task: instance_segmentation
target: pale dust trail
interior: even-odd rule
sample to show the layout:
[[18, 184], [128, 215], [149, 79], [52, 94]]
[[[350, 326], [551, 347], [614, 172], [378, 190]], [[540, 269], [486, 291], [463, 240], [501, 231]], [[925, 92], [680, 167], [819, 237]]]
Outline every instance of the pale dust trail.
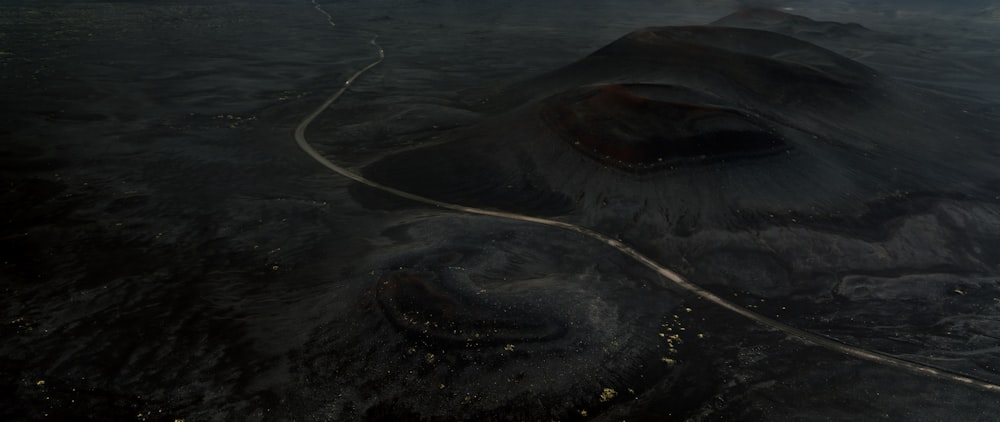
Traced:
[[[330, 161], [311, 146], [304, 135], [308, 126], [346, 92], [356, 79], [383, 61], [385, 57], [384, 51], [377, 41], [378, 35], [373, 35], [370, 43], [376, 50], [378, 58], [354, 73], [346, 80], [341, 88], [303, 119], [295, 129], [294, 137], [299, 147], [321, 165], [349, 179], [393, 195], [418, 202], [460, 212], [538, 224], [578, 233], [604, 243], [648, 267], [670, 282], [719, 306], [756, 322], [805, 341], [833, 351], [876, 363], [905, 370], [917, 374], [956, 382], [993, 392], [1000, 392], [1000, 385], [897, 358], [889, 355], [845, 344], [780, 322], [740, 306], [702, 288], [622, 242], [587, 228], [560, 221], [493, 210], [470, 207], [438, 201], [381, 184]], [[332, 17], [316, 0], [312, 0], [315, 9], [324, 15], [331, 26], [335, 26]]]

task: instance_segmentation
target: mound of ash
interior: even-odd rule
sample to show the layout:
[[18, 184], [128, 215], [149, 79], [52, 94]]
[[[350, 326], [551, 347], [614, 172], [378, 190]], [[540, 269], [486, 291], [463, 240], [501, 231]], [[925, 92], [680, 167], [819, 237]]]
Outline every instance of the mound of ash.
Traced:
[[818, 21], [802, 16], [786, 13], [772, 9], [748, 7], [712, 22], [711, 25], [759, 29], [813, 39], [856, 37], [866, 37], [877, 36], [873, 31], [857, 23], [844, 23], [828, 21]]
[[432, 272], [403, 269], [386, 274], [377, 282], [375, 295], [383, 313], [394, 326], [419, 338], [432, 339], [436, 342], [464, 346], [470, 342], [486, 346], [502, 346], [515, 342], [520, 344], [538, 342], [555, 339], [566, 333], [568, 327], [546, 318], [545, 314], [520, 309], [515, 300], [506, 307], [488, 302], [474, 292], [459, 292], [447, 287], [456, 283], [443, 283], [440, 279], [443, 275]]
[[982, 150], [991, 140], [976, 117], [959, 112], [961, 105], [896, 81], [866, 66], [811, 43], [785, 35], [760, 30], [709, 25], [647, 28], [632, 32], [573, 64], [510, 87], [505, 94], [490, 101], [496, 109], [479, 123], [445, 132], [427, 146], [389, 155], [363, 168], [365, 176], [388, 185], [442, 201], [542, 216], [573, 215], [575, 222], [612, 233], [640, 232], [685, 233], [712, 227], [727, 229], [769, 224], [776, 214], [800, 221], [832, 220], [869, 213], [873, 206], [915, 193], [956, 192], [973, 195], [983, 187], [968, 183], [991, 171], [993, 165], [972, 151]]
[[[300, 357], [300, 369], [319, 392], [337, 391], [336, 397], [325, 395], [332, 409], [341, 409], [346, 420], [491, 420], [498, 414], [517, 420], [573, 420], [583, 409], [595, 415], [617, 404], [633, 405], [644, 392], [671, 386], [681, 374], [693, 373], [703, 380], [713, 375], [712, 361], [696, 359], [702, 344], [696, 334], [701, 326], [690, 309], [684, 310], [685, 296], [649, 285], [646, 268], [631, 266], [597, 242], [581, 242], [572, 233], [528, 225], [512, 225], [447, 214], [392, 228], [400, 242], [387, 247], [361, 268], [381, 267], [385, 269], [358, 274], [358, 288], [329, 294], [329, 303], [350, 308], [351, 318], [333, 318], [310, 334], [311, 341]], [[685, 400], [705, 393], [706, 382], [689, 382], [682, 386], [685, 392], [656, 402], [684, 412]], [[439, 244], [426, 244], [405, 239], [447, 238]]]

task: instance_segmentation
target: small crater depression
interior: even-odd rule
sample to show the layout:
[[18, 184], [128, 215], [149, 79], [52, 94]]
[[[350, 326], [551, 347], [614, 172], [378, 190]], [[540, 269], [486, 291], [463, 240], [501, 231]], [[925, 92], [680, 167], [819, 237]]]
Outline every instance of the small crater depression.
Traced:
[[458, 345], [473, 343], [480, 345], [502, 345], [513, 342], [521, 343], [546, 341], [560, 337], [567, 331], [562, 325], [520, 307], [506, 305], [504, 299], [494, 297], [482, 291], [451, 286], [455, 280], [450, 275], [410, 269], [402, 269], [384, 275], [378, 282], [375, 291], [378, 302], [384, 314], [394, 326], [417, 337]]
[[767, 121], [744, 111], [714, 104], [711, 97], [680, 87], [644, 84], [610, 84], [578, 88], [550, 98], [541, 111], [543, 119], [558, 136], [581, 152], [605, 165], [632, 172], [644, 173], [670, 167], [708, 164], [771, 155], [788, 150], [790, 146]]

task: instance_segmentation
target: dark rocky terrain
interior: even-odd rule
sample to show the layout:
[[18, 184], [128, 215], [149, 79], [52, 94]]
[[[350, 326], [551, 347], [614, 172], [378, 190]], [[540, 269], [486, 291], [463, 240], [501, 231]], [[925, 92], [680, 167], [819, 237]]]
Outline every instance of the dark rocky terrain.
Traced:
[[1000, 384], [1000, 169], [997, 19], [988, 2], [956, 5], [800, 1], [760, 8], [726, 2], [520, 2], [472, 5], [447, 1], [343, 1], [324, 4], [337, 26], [331, 27], [309, 1], [18, 1], [0, 5], [0, 219], [0, 289], [0, 420], [994, 420], [1000, 393], [847, 356], [725, 310], [663, 278], [612, 247], [574, 232], [504, 219], [458, 213], [401, 199], [334, 175], [299, 150], [291, 134], [298, 123], [375, 56], [369, 40], [377, 33], [387, 59], [358, 80], [307, 132], [324, 156], [385, 184], [440, 200], [569, 222], [614, 237], [736, 305], [842, 343], [993, 384]]

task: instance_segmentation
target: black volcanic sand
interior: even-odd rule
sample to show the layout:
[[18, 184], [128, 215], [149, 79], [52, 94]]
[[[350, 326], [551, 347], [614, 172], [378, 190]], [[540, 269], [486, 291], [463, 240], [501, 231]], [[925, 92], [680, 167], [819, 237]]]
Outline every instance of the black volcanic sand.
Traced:
[[0, 84], [2, 99], [0, 278], [5, 300], [0, 301], [0, 420], [703, 420], [992, 420], [999, 411], [995, 394], [870, 363], [807, 344], [725, 311], [668, 283], [612, 248], [573, 233], [524, 223], [452, 213], [388, 196], [326, 172], [295, 146], [291, 133], [298, 121], [372, 58], [368, 31], [377, 31], [388, 56], [310, 128], [309, 136], [328, 157], [383, 182], [441, 200], [557, 218], [615, 236], [725, 298], [792, 325], [852, 344], [998, 383], [1000, 212], [997, 188], [996, 98], [988, 18], [975, 17], [955, 36], [952, 20], [920, 17], [923, 29], [951, 34], [935, 45], [931, 35], [888, 32], [908, 26], [904, 18], [886, 19], [883, 28], [845, 24], [748, 9], [705, 26], [732, 11], [735, 5], [680, 2], [667, 12], [656, 1], [582, 7], [576, 2], [509, 2], [471, 7], [445, 2], [337, 2], [328, 6], [339, 26], [332, 29], [307, 1], [258, 1], [228, 4], [197, 2], [6, 2], [0, 9]]
[[[509, 103], [526, 102], [471, 126], [443, 135], [431, 146], [392, 155], [363, 168], [366, 175], [383, 183], [445, 201], [553, 217], [597, 230], [630, 243], [699, 283], [752, 308], [843, 341], [999, 382], [990, 352], [996, 339], [988, 321], [995, 317], [1000, 234], [996, 135], [1000, 119], [972, 111], [984, 107], [895, 81], [876, 70], [812, 44], [773, 32], [720, 26], [648, 28], [634, 32], [575, 63], [511, 88]], [[817, 23], [818, 30], [829, 32], [829, 23]], [[960, 325], [975, 331], [955, 334]], [[736, 21], [743, 13], [720, 21]]]

